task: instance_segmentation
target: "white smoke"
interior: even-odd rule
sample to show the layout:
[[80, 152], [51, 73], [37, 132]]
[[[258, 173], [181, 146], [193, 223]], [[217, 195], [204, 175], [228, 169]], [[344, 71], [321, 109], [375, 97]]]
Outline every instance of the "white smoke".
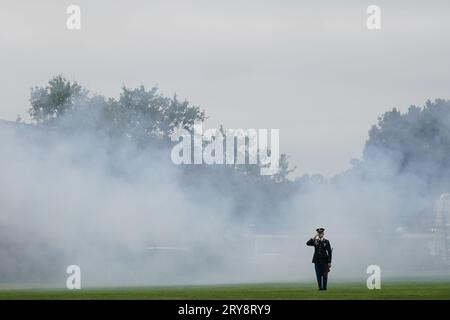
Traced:
[[[436, 274], [435, 269], [426, 270], [429, 253], [430, 237], [411, 239], [403, 237], [398, 216], [401, 212], [432, 210], [429, 198], [409, 200], [411, 196], [419, 194], [419, 184], [414, 177], [396, 176], [391, 162], [378, 162], [376, 172], [384, 172], [388, 178], [376, 176], [337, 176], [330, 182], [318, 183], [299, 189], [289, 201], [278, 205], [273, 217], [279, 217], [274, 225], [265, 217], [254, 212], [243, 219], [235, 219], [234, 198], [215, 187], [227, 176], [211, 175], [215, 182], [194, 176], [185, 181], [182, 170], [171, 163], [169, 149], [155, 147], [139, 148], [127, 140], [114, 140], [103, 136], [80, 132], [61, 135], [57, 131], [24, 125], [2, 124], [0, 139], [2, 154], [0, 158], [0, 199], [1, 275], [5, 283], [29, 283], [35, 286], [65, 286], [66, 266], [74, 264], [81, 266], [83, 287], [96, 286], [289, 281], [314, 280], [311, 261], [312, 250], [304, 244], [313, 234], [316, 227], [323, 225], [334, 249], [334, 256], [331, 277], [360, 279], [365, 277], [366, 266], [379, 264], [384, 274], [395, 276]], [[260, 201], [259, 194], [248, 201]]]

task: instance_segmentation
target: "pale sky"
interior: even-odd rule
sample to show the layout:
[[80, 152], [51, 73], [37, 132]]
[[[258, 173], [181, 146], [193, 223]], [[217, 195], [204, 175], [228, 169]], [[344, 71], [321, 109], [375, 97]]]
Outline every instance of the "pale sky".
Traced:
[[[48, 1], [0, 0], [0, 119], [15, 120], [18, 114], [26, 115], [30, 87], [45, 84], [53, 75], [62, 74], [70, 80], [76, 80], [92, 91], [108, 96], [118, 97], [121, 86], [157, 85], [166, 96], [174, 93], [205, 109], [210, 118], [205, 125], [206, 129], [221, 124], [228, 128], [279, 128], [281, 151], [290, 154], [293, 164], [298, 166], [296, 174], [319, 173], [330, 176], [348, 168], [350, 159], [360, 157], [368, 131], [382, 113], [394, 107], [405, 110], [412, 104], [421, 105], [428, 99], [450, 98], [450, 1], [297, 1], [291, 0], [217, 1], [157, 0], [97, 1], [90, 0]], [[366, 25], [366, 9], [371, 3], [381, 7], [381, 30], [367, 30]], [[66, 9], [71, 3], [81, 7], [81, 30], [68, 30], [66, 26]]]

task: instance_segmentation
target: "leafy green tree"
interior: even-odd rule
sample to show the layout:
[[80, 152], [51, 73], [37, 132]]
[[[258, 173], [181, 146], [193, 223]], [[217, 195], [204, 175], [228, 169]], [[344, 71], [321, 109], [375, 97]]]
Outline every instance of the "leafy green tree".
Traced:
[[181, 128], [191, 130], [194, 124], [206, 120], [205, 112], [196, 106], [190, 106], [187, 100], [179, 101], [176, 95], [171, 99], [159, 94], [157, 87], [147, 90], [142, 86], [134, 89], [123, 87], [119, 99], [110, 98], [106, 99], [99, 95], [89, 96], [89, 92], [76, 82], [70, 82], [60, 75], [51, 79], [45, 87], [35, 87], [31, 89], [29, 114], [32, 120], [39, 124], [56, 125], [74, 130], [83, 130], [87, 128], [105, 131], [114, 136], [124, 136], [141, 141], [150, 138], [155, 139], [168, 140], [170, 136], [176, 129]]
[[199, 107], [189, 105], [188, 101], [179, 101], [176, 94], [172, 99], [165, 97], [158, 93], [158, 89], [155, 87], [147, 91], [143, 85], [138, 88], [132, 89], [123, 86], [122, 92], [118, 101], [110, 100], [107, 107], [107, 118], [111, 120], [117, 130], [129, 136], [140, 137], [148, 137], [168, 139], [175, 130], [181, 128], [191, 130], [195, 123], [204, 121], [206, 117], [204, 111], [201, 111]]
[[29, 112], [31, 119], [39, 123], [52, 122], [59, 117], [64, 115], [69, 111], [73, 109], [77, 101], [87, 96], [87, 91], [80, 86], [77, 82], [70, 82], [60, 75], [58, 75], [49, 81], [47, 86], [43, 87], [35, 87], [31, 89], [30, 103], [31, 105]]
[[[385, 113], [379, 119], [377, 125], [373, 126], [369, 133], [369, 138], [365, 146], [363, 157], [363, 167], [366, 171], [371, 170], [375, 173], [390, 170], [390, 175], [404, 174], [415, 177], [424, 183], [427, 189], [432, 190], [436, 188], [436, 192], [442, 192], [450, 187], [450, 139], [450, 100], [437, 99], [433, 102], [428, 100], [423, 107], [411, 106], [406, 113], [402, 113], [396, 109]], [[385, 166], [379, 165], [383, 163], [390, 163]]]

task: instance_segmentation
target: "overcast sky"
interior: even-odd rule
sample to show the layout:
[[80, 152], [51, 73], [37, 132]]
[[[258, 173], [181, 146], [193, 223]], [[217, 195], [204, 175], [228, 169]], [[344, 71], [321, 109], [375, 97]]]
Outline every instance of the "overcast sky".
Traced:
[[[214, 127], [221, 124], [229, 128], [279, 128], [281, 151], [290, 154], [298, 175], [306, 173], [320, 173], [331, 176], [349, 167], [350, 159], [360, 157], [369, 129], [383, 112], [395, 106], [405, 111], [411, 104], [422, 105], [427, 99], [450, 98], [450, 1], [344, 1], [257, 0], [253, 1], [169, 1], [139, 0], [113, 1], [74, 0], [34, 1], [0, 0], [0, 119], [15, 120], [18, 114], [26, 115], [30, 87], [45, 84], [54, 75], [61, 74], [82, 84], [92, 91], [108, 96], [118, 96], [121, 86], [157, 85], [166, 96], [174, 93], [205, 109], [210, 118], [205, 127]], [[381, 6], [381, 30], [375, 31], [366, 29], [366, 9], [371, 3]], [[66, 27], [66, 8], [71, 3], [81, 7], [81, 30], [69, 31]]]

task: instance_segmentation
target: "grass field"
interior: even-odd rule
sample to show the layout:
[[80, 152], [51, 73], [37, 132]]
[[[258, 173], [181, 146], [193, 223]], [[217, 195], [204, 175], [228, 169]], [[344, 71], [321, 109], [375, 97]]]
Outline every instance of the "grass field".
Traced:
[[317, 291], [316, 286], [311, 283], [250, 284], [228, 285], [181, 286], [159, 287], [118, 288], [69, 290], [55, 289], [0, 289], [0, 299], [134, 299], [443, 299], [450, 300], [450, 279], [442, 282], [437, 281], [429, 282], [401, 282], [391, 281], [382, 283], [381, 290], [369, 290], [365, 287], [365, 283], [356, 283], [349, 282], [331, 283], [328, 291]]

